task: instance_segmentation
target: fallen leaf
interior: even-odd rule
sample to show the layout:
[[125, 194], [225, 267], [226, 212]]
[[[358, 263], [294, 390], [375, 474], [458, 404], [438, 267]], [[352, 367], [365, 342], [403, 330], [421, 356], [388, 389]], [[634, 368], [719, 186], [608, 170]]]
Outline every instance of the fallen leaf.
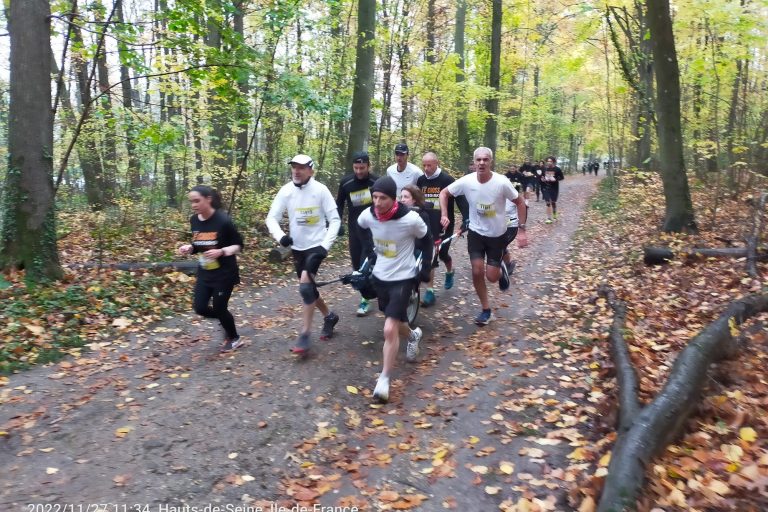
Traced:
[[754, 442], [757, 438], [757, 433], [753, 428], [749, 427], [744, 427], [739, 430], [739, 435], [740, 439], [744, 441], [749, 443]]

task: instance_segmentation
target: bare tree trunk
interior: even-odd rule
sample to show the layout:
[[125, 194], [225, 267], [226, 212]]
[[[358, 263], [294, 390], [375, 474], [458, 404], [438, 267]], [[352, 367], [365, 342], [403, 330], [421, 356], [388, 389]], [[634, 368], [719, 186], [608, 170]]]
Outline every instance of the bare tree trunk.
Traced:
[[53, 180], [53, 121], [51, 80], [52, 56], [50, 44], [50, 6], [47, 0], [28, 0], [24, 2], [13, 1], [7, 8], [10, 38], [10, 103], [8, 144], [9, 158], [4, 187], [2, 225], [0, 229], [0, 268], [25, 268], [27, 281], [31, 283], [60, 278], [62, 274], [56, 246], [56, 227]]
[[697, 231], [684, 161], [683, 152], [680, 107], [680, 77], [668, 0], [646, 0], [653, 54], [657, 87], [657, 110], [658, 120], [657, 127], [662, 165], [662, 176], [665, 199], [665, 219], [662, 228], [666, 232]]
[[[238, 79], [238, 89], [242, 98], [241, 113], [238, 117], [238, 121], [236, 129], [235, 154], [235, 168], [247, 168], [247, 162], [242, 161], [247, 157], [249, 152], [248, 115], [248, 98], [249, 92], [248, 75], [244, 73]], [[239, 0], [235, 2], [235, 12], [233, 18], [233, 28], [235, 33], [239, 34], [243, 41], [245, 40], [244, 25], [244, 9], [248, 0]], [[298, 146], [303, 147], [303, 140]]]
[[[457, 137], [459, 156], [459, 160], [457, 165], [461, 172], [467, 172], [468, 168], [471, 163], [471, 151], [469, 141], [467, 111], [467, 103], [460, 97], [457, 101]], [[456, 81], [458, 85], [465, 80], [464, 72], [465, 66], [465, 26], [467, 7], [466, 0], [457, 0], [457, 6], [454, 37], [454, 50], [459, 58], [458, 66], [459, 70], [456, 75]]]
[[[121, 58], [120, 73], [123, 105], [124, 111], [124, 123], [126, 135], [126, 146], [128, 157], [127, 170], [129, 195], [136, 197], [141, 186], [141, 170], [139, 157], [135, 141], [138, 134], [135, 124], [130, 115], [133, 108], [133, 90], [130, 78], [130, 69], [123, 62]], [[124, 0], [115, 0], [115, 15], [117, 23], [124, 23], [125, 21], [122, 6]], [[119, 44], [119, 50], [121, 54], [127, 50], [123, 45]]]
[[492, 96], [486, 100], [485, 106], [487, 113], [484, 141], [486, 147], [495, 152], [497, 146], [498, 126], [500, 81], [501, 39], [502, 17], [502, 0], [492, 0], [492, 12], [491, 53], [489, 87], [494, 91]]
[[374, 40], [376, 17], [376, 0], [358, 0], [358, 24], [357, 49], [355, 71], [355, 81], [351, 112], [351, 120], [350, 131], [345, 162], [350, 162], [354, 152], [367, 149], [371, 122], [371, 105], [373, 97], [375, 82], [374, 72], [375, 56]]
[[[88, 66], [82, 55], [72, 53], [72, 68], [75, 74], [79, 101], [82, 111], [81, 115], [83, 131], [78, 135], [77, 148], [78, 158], [83, 176], [87, 201], [90, 207], [97, 210], [103, 209], [105, 203], [98, 154], [90, 121], [91, 117], [90, 105], [91, 101], [90, 80]], [[72, 36], [73, 44], [82, 48], [84, 44], [80, 27], [76, 22], [72, 27]], [[76, 4], [72, 9], [77, 9]]]
[[436, 17], [435, 6], [436, 0], [428, 0], [427, 5], [426, 39], [425, 58], [426, 62], [432, 65], [436, 64], [436, 39], [435, 35], [436, 25]]
[[[117, 136], [110, 92], [100, 97], [101, 115], [100, 130], [102, 142], [102, 182], [104, 202], [109, 203], [115, 200], [117, 185]], [[100, 50], [95, 57], [97, 69], [99, 92], [108, 91], [110, 86], [107, 58], [107, 52], [105, 46], [101, 45]], [[95, 21], [103, 22], [101, 15], [104, 7], [99, 0], [95, 5]], [[104, 32], [108, 29], [105, 25]], [[117, 7], [117, 1], [114, 6]]]
[[[231, 164], [230, 130], [226, 103], [213, 93], [207, 98], [211, 113], [210, 149], [213, 153], [212, 180], [215, 187], [222, 193], [229, 187], [228, 172]], [[216, 19], [209, 18], [207, 25], [207, 35], [204, 41], [208, 47], [215, 50], [221, 50], [221, 35], [222, 27]]]
[[411, 84], [411, 80], [409, 76], [411, 64], [410, 45], [410, 5], [409, 0], [404, 0], [402, 6], [401, 17], [402, 23], [398, 24], [401, 28], [400, 39], [398, 46], [398, 55], [400, 68], [401, 90], [401, 132], [403, 140], [407, 140], [410, 126], [414, 112], [414, 96], [410, 89]]
[[381, 20], [383, 31], [389, 35], [389, 39], [385, 45], [381, 56], [383, 81], [382, 90], [382, 105], [380, 121], [377, 134], [375, 153], [375, 163], [374, 168], [377, 170], [383, 169], [382, 162], [382, 158], [383, 154], [388, 154], [386, 151], [382, 152], [382, 141], [385, 132], [389, 132], [391, 125], [392, 77], [392, 67], [394, 56], [394, 35], [391, 30], [392, 24], [392, 18], [388, 6], [387, 0], [382, 0], [381, 7]]

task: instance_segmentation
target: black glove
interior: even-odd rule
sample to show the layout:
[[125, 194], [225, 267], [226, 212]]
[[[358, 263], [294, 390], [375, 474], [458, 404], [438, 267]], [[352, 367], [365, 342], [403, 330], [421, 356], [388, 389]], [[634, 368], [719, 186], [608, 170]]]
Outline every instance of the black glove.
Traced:
[[420, 273], [419, 271], [418, 277], [421, 282], [428, 283], [431, 279], [431, 265], [427, 262], [423, 262], [421, 266]]
[[469, 219], [464, 219], [461, 226], [461, 231], [467, 231], [469, 227], [470, 222]]
[[343, 224], [340, 224], [338, 231], [337, 236], [342, 237], [345, 235], [346, 231], [346, 230]]
[[341, 277], [341, 282], [346, 285], [351, 284], [353, 281], [353, 274], [348, 274]]
[[286, 247], [293, 245], [293, 238], [288, 235], [284, 235], [280, 240], [279, 242], [281, 246]]

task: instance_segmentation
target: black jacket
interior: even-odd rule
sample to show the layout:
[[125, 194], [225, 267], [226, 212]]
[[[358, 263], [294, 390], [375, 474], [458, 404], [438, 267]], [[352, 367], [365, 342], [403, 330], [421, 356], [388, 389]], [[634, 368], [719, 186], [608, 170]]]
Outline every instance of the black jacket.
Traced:
[[[348, 221], [350, 228], [357, 225], [356, 221], [360, 213], [372, 205], [370, 188], [376, 180], [377, 176], [370, 174], [365, 180], [359, 180], [354, 173], [350, 173], [342, 178], [338, 190], [336, 201], [339, 217], [343, 220], [343, 213], [346, 204], [349, 208]], [[368, 190], [367, 197], [364, 191]]]

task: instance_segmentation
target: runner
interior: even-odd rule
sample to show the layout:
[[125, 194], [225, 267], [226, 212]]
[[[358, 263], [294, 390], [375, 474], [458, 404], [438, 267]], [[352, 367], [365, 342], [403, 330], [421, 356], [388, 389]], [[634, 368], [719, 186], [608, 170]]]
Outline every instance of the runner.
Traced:
[[[364, 258], [372, 252], [373, 244], [370, 231], [359, 227], [357, 219], [361, 212], [368, 208], [372, 203], [370, 188], [376, 180], [376, 176], [370, 173], [370, 159], [367, 152], [358, 152], [353, 155], [352, 162], [353, 172], [343, 177], [339, 186], [336, 201], [339, 218], [343, 219], [345, 204], [349, 205], [348, 221], [349, 241], [349, 252], [353, 270], [357, 270], [361, 265]], [[369, 300], [362, 296], [357, 311], [357, 316], [361, 317], [366, 315], [370, 308]], [[343, 235], [343, 224], [341, 224], [339, 235]]]
[[[339, 321], [338, 315], [331, 311], [321, 297], [314, 283], [314, 278], [322, 261], [326, 256], [336, 238], [341, 224], [336, 205], [328, 188], [314, 179], [313, 161], [309, 156], [301, 154], [294, 157], [289, 163], [291, 167], [291, 181], [283, 186], [275, 196], [266, 219], [266, 224], [271, 235], [284, 247], [291, 247], [296, 271], [299, 281], [299, 292], [303, 300], [302, 326], [298, 340], [292, 351], [300, 355], [305, 355], [311, 346], [310, 331], [315, 307], [323, 314], [324, 320], [320, 338], [327, 339], [333, 336], [334, 327]], [[279, 223], [287, 210], [290, 235], [285, 233]]]
[[424, 173], [415, 165], [409, 162], [408, 163], [409, 151], [408, 145], [401, 143], [395, 146], [394, 150], [396, 162], [387, 169], [387, 175], [393, 178], [396, 184], [397, 190], [397, 196], [399, 200], [401, 189], [408, 184], [416, 184], [417, 179]]
[[221, 197], [215, 189], [204, 185], [198, 185], [191, 189], [188, 195], [193, 214], [190, 218], [191, 230], [193, 234], [192, 243], [180, 246], [177, 251], [183, 255], [199, 253], [200, 255], [194, 294], [193, 308], [196, 313], [204, 317], [218, 319], [225, 332], [224, 342], [221, 348], [222, 352], [232, 351], [241, 346], [243, 342], [237, 331], [233, 316], [228, 309], [228, 303], [235, 285], [240, 283], [238, 266], [236, 256], [243, 249], [243, 240], [236, 227], [228, 216], [221, 209]]
[[[424, 174], [418, 178], [416, 185], [423, 193], [425, 201], [432, 202], [434, 207], [439, 207], [439, 200], [440, 192], [455, 181], [453, 177], [439, 167], [439, 161], [437, 155], [432, 152], [427, 152], [422, 159]], [[447, 290], [452, 288], [454, 283], [454, 272], [450, 253], [450, 240], [440, 248], [438, 256], [445, 265], [446, 270], [443, 287]], [[434, 304], [436, 300], [434, 289], [434, 268], [422, 301], [423, 306], [429, 306]], [[444, 230], [448, 236], [453, 233], [455, 225], [454, 204], [454, 198], [450, 197], [448, 207], [449, 226]], [[461, 196], [455, 200], [464, 218], [468, 218], [468, 207], [465, 197]], [[439, 238], [440, 232], [432, 232], [433, 238]]]
[[547, 219], [545, 223], [550, 224], [558, 217], [557, 209], [557, 203], [559, 192], [559, 181], [563, 181], [564, 177], [562, 170], [555, 165], [556, 159], [553, 155], [546, 159], [544, 171], [541, 177], [541, 183], [542, 195], [546, 203], [547, 209]]
[[429, 237], [434, 242], [443, 230], [440, 221], [440, 210], [434, 208], [433, 203], [426, 201], [422, 190], [415, 185], [406, 185], [401, 192], [401, 198], [400, 202], [412, 210], [419, 214], [423, 221], [427, 224]]
[[445, 228], [451, 223], [447, 215], [449, 197], [465, 195], [470, 206], [469, 217], [468, 251], [472, 267], [473, 285], [483, 308], [474, 320], [477, 325], [487, 325], [493, 318], [488, 297], [486, 279], [492, 283], [498, 282], [501, 290], [509, 289], [509, 269], [502, 262], [503, 252], [509, 242], [507, 232], [507, 219], [505, 213], [505, 199], [515, 203], [524, 225], [527, 218], [527, 208], [523, 199], [515, 190], [510, 181], [503, 176], [492, 171], [493, 161], [493, 151], [485, 147], [479, 147], [473, 152], [477, 171], [457, 180], [440, 193], [441, 223]]
[[[358, 221], [360, 227], [371, 230], [375, 246], [375, 264], [373, 268], [373, 284], [377, 294], [379, 310], [385, 314], [383, 357], [382, 369], [373, 393], [374, 399], [383, 402], [389, 401], [390, 381], [399, 348], [400, 336], [407, 337], [406, 361], [415, 361], [419, 354], [422, 332], [420, 328], [410, 329], [407, 320], [407, 307], [411, 293], [419, 281], [429, 281], [432, 244], [428, 234], [428, 227], [418, 214], [396, 200], [397, 186], [390, 176], [377, 179], [372, 188], [373, 206], [360, 214]], [[422, 251], [421, 268], [417, 267], [414, 251], [418, 248]]]
[[535, 190], [537, 193], [537, 202], [538, 200], [538, 189], [536, 185], [538, 181], [535, 174], [536, 170], [535, 166], [528, 159], [520, 166], [519, 170], [524, 178], [522, 182], [523, 186], [523, 194], [526, 201], [530, 200], [531, 193]]

